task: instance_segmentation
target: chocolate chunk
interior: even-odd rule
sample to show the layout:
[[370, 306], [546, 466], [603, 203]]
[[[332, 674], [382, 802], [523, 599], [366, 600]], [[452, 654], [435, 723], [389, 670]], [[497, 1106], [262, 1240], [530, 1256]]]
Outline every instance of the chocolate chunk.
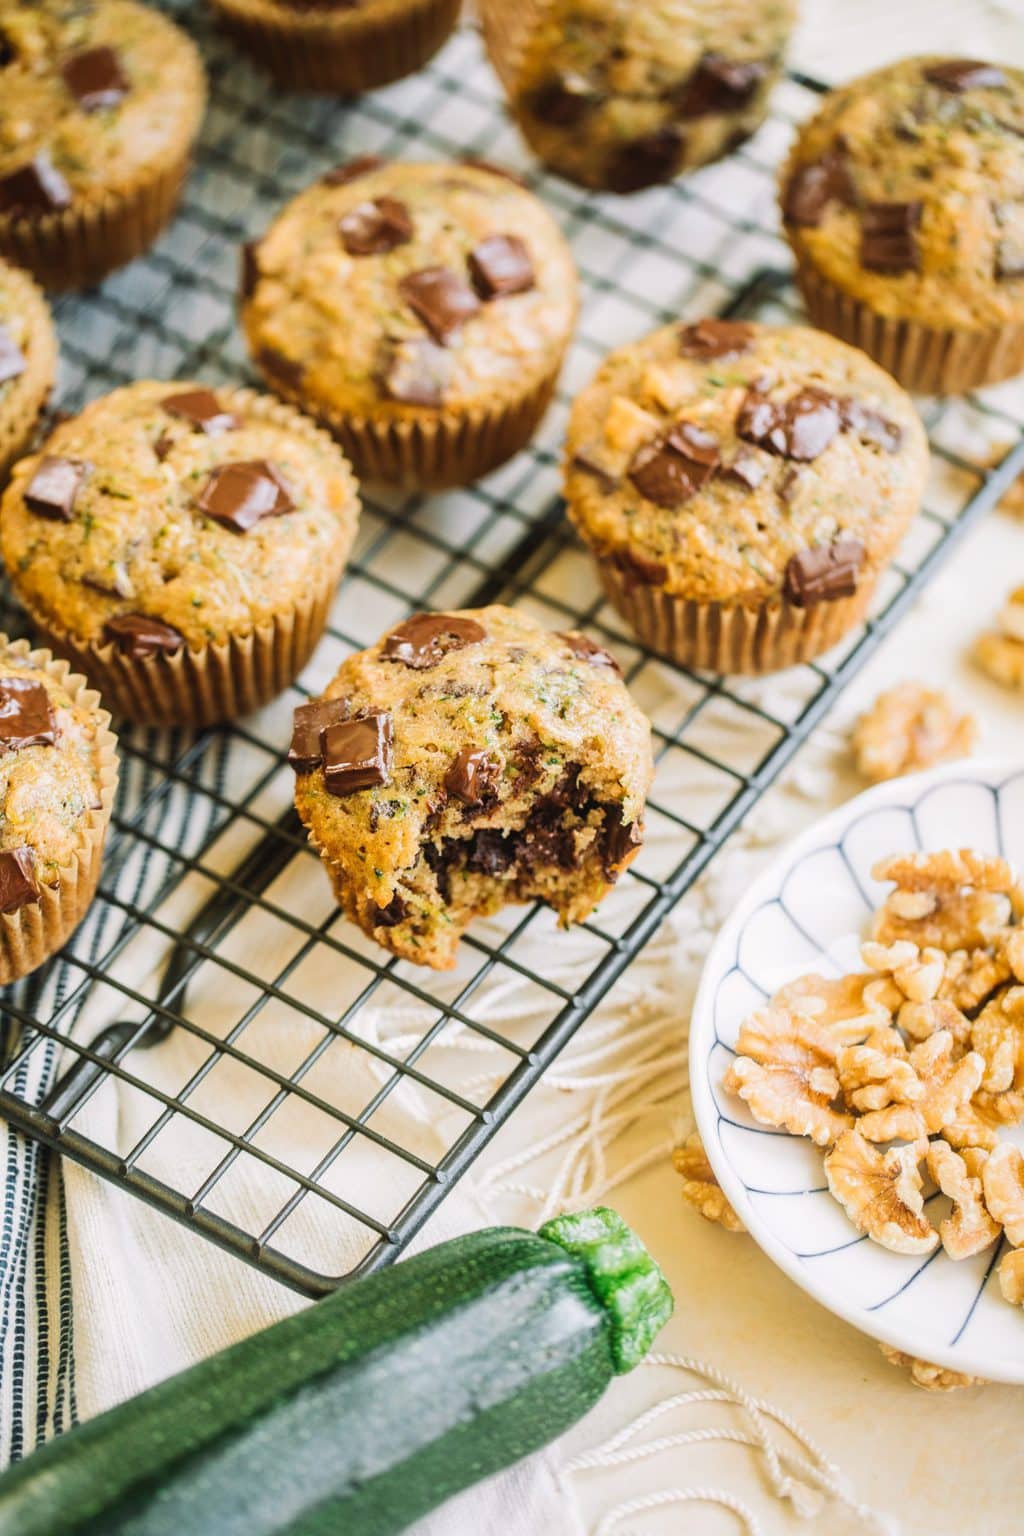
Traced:
[[783, 213], [786, 221], [799, 226], [814, 227], [821, 223], [828, 205], [834, 201], [848, 206], [856, 201], [855, 190], [845, 153], [840, 149], [834, 149], [815, 162], [797, 167], [790, 178], [783, 195]]
[[338, 229], [345, 251], [351, 256], [361, 256], [385, 254], [413, 238], [413, 222], [407, 205], [387, 195], [358, 204], [339, 220]]
[[397, 661], [415, 670], [429, 669], [437, 665], [446, 654], [483, 641], [487, 636], [485, 629], [475, 620], [452, 614], [420, 613], [412, 616], [390, 632], [382, 643], [380, 654], [382, 660]]
[[680, 422], [663, 436], [641, 447], [634, 455], [627, 471], [629, 478], [645, 498], [665, 508], [676, 508], [697, 493], [716, 471], [720, 461], [719, 444], [713, 435], [693, 423]]
[[575, 657], [592, 665], [609, 669], [621, 677], [622, 670], [618, 662], [611, 653], [580, 632], [561, 632], [560, 637]]
[[729, 465], [723, 467], [723, 475], [737, 481], [748, 489], [753, 490], [757, 489], [763, 481], [767, 472], [766, 465], [755, 455], [745, 450], [740, 450]]
[[683, 356], [704, 362], [741, 355], [752, 346], [755, 334], [754, 327], [744, 322], [707, 318], [685, 326], [680, 330], [680, 351]]
[[160, 653], [171, 654], [181, 649], [185, 643], [185, 637], [174, 626], [140, 613], [127, 613], [108, 618], [103, 629], [103, 638], [105, 642], [113, 643], [121, 653], [137, 659]]
[[749, 105], [768, 72], [768, 63], [763, 60], [733, 61], [714, 52], [704, 56], [680, 93], [674, 93], [681, 117], [690, 118], [719, 113], [737, 112]]
[[387, 711], [376, 711], [364, 716], [328, 725], [321, 734], [325, 786], [329, 793], [339, 797], [389, 782], [393, 758], [393, 718]]
[[241, 294], [243, 299], [251, 298], [260, 280], [261, 274], [259, 263], [260, 241], [247, 241], [240, 247]]
[[515, 861], [517, 850], [516, 841], [497, 829], [481, 828], [473, 836], [466, 862], [467, 870], [494, 878], [506, 873]]
[[639, 191], [673, 178], [679, 169], [686, 137], [677, 125], [669, 124], [647, 135], [627, 143], [615, 153], [608, 171], [608, 184], [612, 191], [623, 194]]
[[487, 300], [525, 292], [535, 286], [535, 275], [529, 251], [524, 241], [517, 236], [499, 234], [484, 239], [468, 254], [467, 263], [473, 284], [480, 298]]
[[807, 461], [817, 458], [829, 445], [841, 429], [840, 403], [826, 392], [815, 388], [806, 388], [782, 405], [753, 390], [748, 391], [737, 417], [736, 430], [741, 438], [785, 458]]
[[40, 461], [24, 492], [24, 500], [27, 507], [38, 515], [54, 520], [72, 521], [78, 492], [92, 466], [85, 461], [46, 454]]
[[509, 169], [482, 158], [470, 156], [464, 156], [461, 162], [465, 166], [492, 174], [521, 187], [526, 187], [526, 182], [520, 175]]
[[381, 157], [371, 154], [365, 154], [338, 165], [324, 174], [321, 179], [321, 183], [328, 186], [339, 186], [346, 185], [360, 177], [379, 168], [384, 162]]
[[625, 578], [628, 585], [640, 584], [661, 585], [666, 580], [668, 573], [667, 567], [661, 562], [639, 554], [626, 546], [615, 551], [612, 556], [612, 562]]
[[35, 855], [33, 850], [28, 846], [0, 852], [0, 913], [9, 913], [29, 904], [38, 902], [41, 894], [35, 875]]
[[618, 479], [607, 470], [584, 454], [578, 453], [572, 457], [570, 467], [588, 476], [596, 481], [605, 494], [611, 494], [618, 486]]
[[1004, 87], [1007, 83], [1006, 77], [1001, 69], [989, 63], [962, 59], [949, 59], [929, 66], [923, 71], [924, 79], [942, 89], [958, 94], [972, 89]]
[[286, 484], [275, 466], [269, 460], [234, 461], [219, 465], [209, 475], [196, 499], [196, 505], [208, 516], [236, 532], [245, 533], [265, 517], [282, 515], [294, 510], [295, 503]]
[[857, 575], [865, 559], [865, 548], [857, 539], [841, 534], [832, 543], [806, 549], [791, 557], [786, 566], [784, 580], [784, 594], [793, 605], [802, 608], [853, 595], [857, 587]]
[[169, 414], [186, 420], [193, 429], [202, 431], [209, 435], [215, 435], [237, 428], [240, 424], [239, 419], [230, 412], [224, 409], [213, 392], [204, 388], [197, 388], [165, 397], [159, 404]]
[[445, 388], [450, 370], [450, 360], [444, 349], [427, 337], [406, 339], [394, 348], [389, 362], [380, 379], [381, 387], [387, 397], [399, 403], [429, 407], [437, 407], [443, 404]]
[[408, 274], [399, 281], [398, 288], [400, 296], [413, 310], [438, 344], [445, 345], [458, 333], [464, 323], [478, 313], [481, 303], [470, 287], [458, 274], [443, 266], [432, 266]]
[[161, 432], [154, 443], [153, 448], [154, 454], [161, 463], [166, 459], [174, 445], [174, 439], [169, 433]]
[[888, 453], [896, 453], [902, 445], [902, 430], [897, 424], [853, 398], [846, 398], [840, 402], [840, 415], [843, 429], [854, 433], [863, 440], [874, 443]]
[[55, 211], [69, 206], [72, 197], [69, 185], [44, 151], [31, 160], [0, 179], [0, 211], [21, 214]]
[[402, 922], [407, 915], [407, 906], [401, 895], [396, 893], [386, 907], [377, 907], [372, 914], [372, 925], [377, 927], [391, 928]]
[[11, 676], [0, 679], [0, 746], [10, 751], [34, 745], [53, 745], [56, 738], [56, 724], [48, 690], [41, 684], [29, 679]]
[[566, 72], [542, 84], [528, 98], [527, 107], [538, 120], [555, 127], [572, 127], [580, 123], [599, 102], [601, 95], [587, 77], [575, 72]]
[[626, 860], [642, 840], [642, 826], [637, 822], [624, 822], [621, 806], [606, 806], [602, 845], [602, 862], [607, 879], [616, 878]]
[[476, 750], [467, 747], [462, 749], [451, 762], [445, 776], [444, 785], [449, 794], [468, 806], [475, 807], [492, 798], [501, 774], [501, 764], [499, 760], [484, 750]]
[[887, 273], [898, 273], [920, 269], [920, 254], [916, 233], [921, 220], [922, 206], [920, 201], [907, 202], [867, 203], [862, 212], [862, 231], [860, 258], [862, 266], [869, 270]]
[[114, 107], [127, 95], [130, 88], [117, 52], [109, 46], [97, 46], [71, 55], [61, 64], [61, 71], [65, 84], [81, 110], [88, 113]]
[[257, 352], [256, 361], [270, 379], [273, 386], [296, 392], [301, 388], [304, 375], [304, 367], [302, 363], [286, 356], [275, 348], [264, 346]]
[[807, 471], [794, 464], [788, 464], [783, 471], [778, 484], [778, 495], [781, 502], [788, 507], [795, 505], [801, 487], [804, 483]]
[[323, 759], [321, 733], [327, 726], [346, 721], [350, 715], [349, 701], [343, 697], [313, 701], [296, 707], [293, 713], [293, 732], [288, 755], [288, 762], [296, 772], [308, 772], [319, 766]]
[[21, 375], [27, 367], [26, 358], [14, 340], [9, 330], [0, 322], [0, 385]]

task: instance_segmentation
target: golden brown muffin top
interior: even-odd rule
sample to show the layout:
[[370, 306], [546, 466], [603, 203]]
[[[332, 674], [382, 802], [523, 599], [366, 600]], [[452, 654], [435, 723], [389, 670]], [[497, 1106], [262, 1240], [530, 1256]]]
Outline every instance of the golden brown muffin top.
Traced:
[[28, 275], [0, 260], [0, 420], [9, 407], [16, 411], [19, 396], [24, 389], [34, 397], [44, 391], [54, 372], [56, 361], [56, 341], [53, 326], [44, 298]]

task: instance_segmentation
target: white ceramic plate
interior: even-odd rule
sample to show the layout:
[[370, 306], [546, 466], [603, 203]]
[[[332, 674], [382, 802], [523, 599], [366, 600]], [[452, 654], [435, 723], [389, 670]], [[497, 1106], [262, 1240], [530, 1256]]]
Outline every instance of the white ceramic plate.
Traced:
[[[830, 1310], [879, 1340], [948, 1368], [1005, 1382], [1024, 1384], [1024, 1313], [1002, 1299], [995, 1271], [1002, 1243], [971, 1259], [953, 1263], [940, 1247], [926, 1258], [897, 1256], [858, 1234], [825, 1186], [821, 1152], [808, 1141], [758, 1125], [722, 1084], [743, 1018], [784, 982], [812, 969], [828, 976], [863, 969], [858, 949], [867, 921], [887, 890], [871, 879], [870, 869], [883, 855], [918, 848], [931, 851], [966, 846], [1024, 863], [1024, 767], [1004, 760], [961, 764], [879, 786], [856, 798], [809, 829], [758, 879], [718, 936], [706, 964], [691, 1023], [690, 1073], [697, 1124], [716, 1176], [751, 1235], [778, 1266]], [[935, 1225], [949, 1207], [945, 1197], [933, 1193], [926, 1206]], [[1024, 1145], [1020, 1130], [1008, 1133]]]

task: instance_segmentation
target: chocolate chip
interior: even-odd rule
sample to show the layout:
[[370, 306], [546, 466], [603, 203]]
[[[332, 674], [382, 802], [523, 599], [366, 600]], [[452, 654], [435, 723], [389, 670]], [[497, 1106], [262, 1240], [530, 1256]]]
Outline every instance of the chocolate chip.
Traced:
[[338, 229], [345, 251], [351, 256], [361, 256], [385, 254], [413, 238], [413, 222], [407, 205], [387, 195], [358, 204], [339, 220]]
[[251, 298], [261, 278], [259, 259], [260, 241], [247, 241], [240, 247], [241, 293], [243, 299]]
[[623, 864], [642, 841], [642, 826], [636, 822], [624, 822], [621, 806], [606, 806], [602, 843], [602, 862], [607, 879], [614, 879], [621, 871]]
[[612, 654], [582, 633], [573, 631], [562, 632], [559, 636], [576, 658], [595, 666], [609, 669], [621, 677], [622, 670], [618, 662]]
[[581, 453], [575, 453], [570, 462], [570, 468], [580, 472], [595, 480], [604, 494], [611, 494], [617, 487], [619, 483], [618, 478], [588, 456]]
[[174, 439], [169, 433], [161, 432], [154, 443], [153, 448], [154, 454], [161, 463], [167, 458], [174, 445]]
[[334, 698], [313, 701], [296, 707], [293, 713], [293, 732], [288, 754], [288, 762], [296, 772], [308, 772], [319, 766], [323, 759], [321, 733], [327, 726], [346, 721], [350, 715], [350, 705], [346, 698]]
[[1007, 83], [1006, 77], [1001, 69], [994, 65], [983, 62], [961, 59], [950, 59], [926, 67], [923, 72], [924, 79], [940, 88], [958, 94], [972, 89], [1004, 87]]
[[509, 169], [479, 157], [465, 156], [461, 162], [465, 166], [497, 176], [520, 187], [526, 187], [526, 181], [516, 173]]
[[723, 467], [723, 473], [726, 477], [734, 479], [750, 490], [756, 490], [764, 480], [767, 470], [763, 462], [751, 452], [740, 449], [729, 465]]
[[499, 234], [484, 239], [469, 254], [467, 262], [473, 286], [484, 301], [529, 291], [535, 284], [535, 275], [529, 251], [524, 241], [517, 236]]
[[305, 371], [302, 363], [286, 356], [275, 348], [264, 346], [257, 351], [256, 360], [258, 364], [268, 376], [274, 385], [295, 392], [301, 388]]
[[868, 270], [891, 274], [920, 269], [920, 254], [916, 233], [921, 220], [922, 206], [920, 201], [867, 203], [862, 212], [862, 231], [860, 258], [862, 266]]
[[443, 266], [432, 266], [408, 274], [399, 281], [398, 288], [400, 295], [426, 327], [438, 344], [445, 345], [458, 333], [464, 323], [478, 313], [481, 303], [470, 287], [458, 274]]
[[240, 424], [238, 417], [223, 408], [213, 392], [203, 387], [170, 395], [160, 401], [162, 409], [169, 414], [184, 419], [192, 428], [212, 436], [237, 428]]
[[819, 225], [829, 204], [833, 202], [849, 205], [856, 201], [855, 190], [845, 153], [841, 150], [831, 150], [818, 161], [797, 167], [790, 178], [783, 195], [783, 213], [786, 221], [799, 226], [812, 227]]
[[389, 782], [393, 758], [393, 726], [391, 713], [376, 711], [357, 718], [328, 725], [321, 734], [325, 786], [328, 792], [339, 797]]
[[787, 563], [784, 578], [784, 594], [793, 605], [803, 608], [853, 595], [857, 587], [857, 575], [865, 559], [865, 549], [859, 540], [842, 534], [829, 544], [806, 549], [791, 557]]
[[122, 68], [119, 56], [110, 46], [97, 46], [71, 55], [61, 64], [61, 73], [68, 89], [79, 107], [87, 113], [114, 107], [127, 95], [130, 87]]
[[366, 154], [340, 164], [327, 172], [321, 178], [321, 183], [328, 186], [340, 186], [345, 185], [377, 169], [385, 163], [381, 157], [371, 154]]
[[808, 461], [818, 457], [829, 445], [841, 428], [840, 403], [825, 391], [807, 387], [782, 405], [753, 390], [748, 390], [737, 417], [736, 428], [738, 436], [768, 451], [789, 459]]
[[615, 551], [612, 556], [612, 562], [623, 575], [628, 585], [640, 584], [655, 585], [662, 585], [668, 576], [667, 567], [661, 562], [639, 554], [627, 547]]
[[376, 907], [372, 915], [371, 921], [373, 926], [378, 927], [391, 928], [402, 922], [407, 915], [407, 906], [401, 895], [396, 893], [386, 907]]
[[506, 873], [515, 861], [517, 849], [516, 842], [497, 829], [481, 828], [472, 838], [466, 864], [467, 870], [494, 878]]
[[768, 63], [763, 60], [731, 60], [719, 54], [709, 53], [704, 56], [681, 92], [674, 93], [680, 114], [686, 119], [712, 114], [740, 111], [752, 101], [760, 84], [768, 74]]
[[40, 461], [24, 492], [24, 500], [27, 507], [38, 515], [54, 520], [72, 521], [78, 492], [92, 466], [85, 461], [46, 454]]
[[707, 318], [685, 326], [680, 330], [680, 351], [683, 356], [704, 362], [737, 356], [749, 350], [755, 338], [755, 330], [753, 326], [744, 322]]
[[27, 367], [26, 358], [6, 327], [0, 322], [0, 385], [21, 375]]
[[6, 677], [0, 679], [0, 746], [8, 750], [15, 750], [34, 745], [53, 745], [56, 738], [56, 724], [48, 690], [41, 684], [26, 678]]
[[209, 475], [196, 499], [196, 505], [208, 516], [236, 532], [245, 533], [266, 517], [282, 515], [294, 510], [295, 503], [277, 468], [268, 460], [234, 461], [219, 465]]
[[171, 654], [181, 649], [185, 643], [185, 637], [175, 627], [138, 612], [118, 615], [107, 620], [103, 628], [103, 638], [105, 642], [113, 643], [121, 653], [137, 659], [160, 653]]
[[499, 760], [484, 750], [476, 750], [468, 747], [462, 749], [451, 762], [445, 776], [444, 785], [449, 794], [468, 806], [477, 807], [493, 797], [495, 789], [501, 775], [501, 764]]
[[842, 428], [854, 433], [863, 440], [873, 443], [889, 453], [896, 453], [902, 445], [902, 430], [897, 424], [853, 398], [847, 398], [839, 402]]
[[41, 892], [35, 876], [35, 853], [30, 847], [21, 847], [16, 849], [0, 851], [0, 913], [9, 913], [26, 905], [39, 902]]
[[450, 371], [450, 358], [444, 349], [427, 337], [405, 339], [395, 346], [380, 379], [381, 387], [387, 397], [399, 403], [429, 407], [437, 407], [443, 404], [445, 389]]
[[677, 125], [669, 124], [642, 137], [629, 142], [616, 152], [608, 169], [608, 185], [612, 191], [623, 194], [639, 191], [673, 178], [679, 169], [685, 142], [683, 131]]
[[714, 473], [720, 462], [719, 444], [714, 436], [693, 423], [680, 422], [663, 436], [643, 446], [635, 453], [627, 471], [629, 478], [645, 498], [664, 508], [676, 508], [697, 493]]
[[586, 76], [573, 72], [567, 72], [541, 84], [530, 96], [526, 104], [533, 115], [542, 122], [557, 127], [572, 127], [580, 123], [599, 102], [600, 94]]
[[17, 214], [55, 211], [66, 207], [71, 203], [72, 197], [69, 185], [44, 151], [32, 160], [0, 178], [0, 211]]
[[447, 653], [481, 642], [487, 638], [487, 631], [475, 620], [452, 614], [419, 613], [412, 616], [390, 632], [383, 641], [379, 655], [382, 660], [399, 662], [415, 670], [429, 669], [437, 665]]

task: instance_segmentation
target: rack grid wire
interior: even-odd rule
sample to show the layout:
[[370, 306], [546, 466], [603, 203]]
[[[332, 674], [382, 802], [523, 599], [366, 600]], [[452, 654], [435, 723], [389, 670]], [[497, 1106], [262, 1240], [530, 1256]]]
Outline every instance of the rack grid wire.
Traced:
[[[922, 402], [935, 464], [925, 508], [864, 625], [837, 654], [769, 681], [687, 673], [638, 648], [605, 603], [558, 500], [558, 448], [569, 402], [606, 350], [671, 319], [718, 312], [779, 321], [799, 317], [774, 216], [774, 166], [821, 86], [797, 76], [778, 87], [770, 122], [729, 161], [625, 201], [585, 194], [530, 165], [507, 119], [473, 28], [463, 28], [422, 74], [351, 104], [278, 96], [218, 37], [202, 4], [171, 0], [164, 5], [199, 41], [210, 73], [211, 101], [196, 165], [174, 225], [152, 252], [92, 293], [56, 304], [63, 356], [58, 405], [66, 412], [133, 377], [200, 377], [215, 384], [249, 374], [234, 315], [238, 244], [262, 232], [281, 203], [339, 160], [364, 152], [407, 158], [482, 157], [520, 171], [564, 225], [582, 274], [583, 317], [556, 403], [534, 445], [481, 484], [435, 498], [365, 495], [360, 537], [327, 634], [299, 685], [255, 718], [203, 734], [122, 728], [122, 785], [97, 902], [73, 943], [43, 971], [5, 992], [0, 1009], [0, 1116], [295, 1289], [315, 1296], [397, 1257], [800, 747], [972, 522], [992, 506], [1024, 465], [1024, 391], [1013, 385], [961, 402]], [[291, 774], [284, 757], [292, 706], [322, 688], [342, 658], [415, 609], [472, 606], [498, 600], [521, 605], [555, 626], [584, 628], [615, 649], [635, 697], [652, 718], [658, 767], [643, 852], [593, 919], [555, 941], [567, 964], [552, 966], [553, 919], [542, 908], [512, 909], [470, 931], [455, 972], [439, 977], [386, 956], [341, 919], [291, 806]], [[177, 1177], [151, 1171], [150, 1154], [170, 1135]], [[238, 1199], [232, 1180], [257, 1168], [261, 1200]], [[0, 621], [16, 634], [25, 622], [4, 590]], [[288, 1154], [295, 1117], [302, 1122], [303, 1163]], [[408, 1130], [429, 1121], [435, 1153]], [[164, 1050], [177, 1042], [170, 1076]]]

